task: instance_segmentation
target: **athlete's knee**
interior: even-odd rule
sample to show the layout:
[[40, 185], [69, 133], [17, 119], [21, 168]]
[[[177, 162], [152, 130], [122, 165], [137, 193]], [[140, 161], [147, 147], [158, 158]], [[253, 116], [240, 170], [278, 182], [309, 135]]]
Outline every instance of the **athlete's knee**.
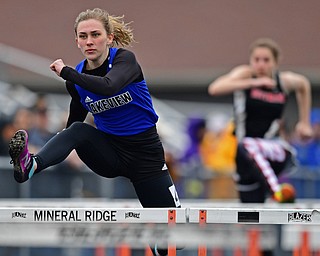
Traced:
[[[76, 142], [77, 146], [78, 145], [84, 142], [85, 138], [89, 138], [87, 137], [91, 134], [88, 127], [89, 125], [85, 123], [79, 122], [75, 122], [67, 128], [60, 132], [61, 135], [59, 136], [64, 136], [65, 140]], [[95, 128], [91, 126], [94, 130]]]
[[241, 202], [246, 203], [263, 203], [265, 200], [267, 194], [268, 188], [267, 184], [266, 184], [265, 180], [256, 180], [249, 176], [247, 177], [240, 177], [239, 175], [237, 180], [235, 180], [236, 184], [236, 188], [239, 194], [239, 195]]
[[75, 122], [71, 124], [67, 129], [67, 130], [71, 131], [69, 130], [74, 131], [81, 131], [84, 125], [84, 123], [82, 122]]
[[264, 203], [266, 199], [266, 191], [262, 188], [260, 187], [254, 190], [248, 191], [238, 191], [239, 193], [239, 197], [241, 202], [244, 203]]
[[250, 159], [250, 155], [243, 142], [239, 142], [237, 146], [236, 162], [247, 161]]
[[88, 129], [93, 128], [93, 127], [85, 123], [81, 122], [74, 122], [71, 126], [66, 129], [67, 132], [73, 134], [77, 136], [82, 137], [87, 134], [88, 134]]
[[238, 145], [236, 157], [235, 161], [236, 163], [236, 172], [237, 176], [241, 178], [245, 183], [249, 183], [259, 181], [261, 180], [261, 172], [256, 163], [254, 159], [250, 154], [243, 143], [241, 141]]

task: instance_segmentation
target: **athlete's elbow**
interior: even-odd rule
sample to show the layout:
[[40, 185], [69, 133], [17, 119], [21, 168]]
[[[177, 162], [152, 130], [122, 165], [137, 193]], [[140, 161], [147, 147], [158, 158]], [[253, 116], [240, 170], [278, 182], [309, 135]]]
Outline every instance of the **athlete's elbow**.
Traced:
[[214, 88], [210, 87], [208, 87], [208, 94], [212, 96], [215, 96], [215, 92]]
[[109, 97], [113, 96], [119, 92], [120, 91], [116, 88], [111, 86], [105, 86], [103, 89], [102, 87], [99, 93], [100, 95]]
[[217, 87], [214, 83], [212, 84], [208, 87], [208, 94], [212, 96], [216, 96], [221, 95], [221, 93], [219, 89], [219, 87]]

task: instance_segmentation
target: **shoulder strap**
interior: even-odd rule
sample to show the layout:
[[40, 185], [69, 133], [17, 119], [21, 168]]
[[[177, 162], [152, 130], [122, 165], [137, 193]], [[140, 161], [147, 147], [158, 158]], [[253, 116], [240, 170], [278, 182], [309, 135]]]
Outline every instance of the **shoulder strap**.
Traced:
[[108, 63], [107, 72], [109, 72], [112, 67], [114, 58], [118, 49], [119, 48], [109, 48], [109, 52]]
[[75, 69], [79, 72], [81, 73], [84, 65], [85, 59], [83, 60], [77, 65]]
[[279, 72], [277, 71], [275, 74], [276, 85], [278, 90], [279, 91], [283, 91], [281, 84]]

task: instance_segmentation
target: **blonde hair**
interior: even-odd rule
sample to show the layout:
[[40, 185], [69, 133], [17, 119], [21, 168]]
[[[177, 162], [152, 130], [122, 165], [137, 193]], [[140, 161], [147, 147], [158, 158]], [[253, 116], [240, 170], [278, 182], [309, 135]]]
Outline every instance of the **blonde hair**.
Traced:
[[124, 15], [120, 16], [115, 16], [109, 15], [106, 11], [99, 8], [95, 8], [93, 9], [88, 9], [84, 11], [79, 14], [75, 21], [74, 28], [76, 36], [77, 34], [77, 29], [80, 22], [90, 19], [94, 19], [100, 21], [103, 25], [108, 35], [113, 33], [114, 37], [111, 47], [118, 46], [123, 46], [121, 47], [129, 46], [135, 41], [133, 35], [133, 31], [129, 25], [133, 22], [126, 23], [123, 21]]
[[271, 52], [276, 62], [277, 63], [278, 63], [281, 55], [281, 50], [278, 44], [273, 40], [269, 38], [260, 38], [258, 39], [252, 43], [249, 49], [250, 56], [254, 50], [259, 47], [261, 47], [268, 48]]

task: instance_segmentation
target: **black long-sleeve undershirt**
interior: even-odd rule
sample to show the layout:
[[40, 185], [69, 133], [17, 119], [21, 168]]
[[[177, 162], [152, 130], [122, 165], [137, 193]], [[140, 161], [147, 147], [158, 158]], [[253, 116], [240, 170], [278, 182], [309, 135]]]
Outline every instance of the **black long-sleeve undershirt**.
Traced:
[[107, 64], [107, 59], [104, 64], [96, 69], [92, 70], [84, 70], [82, 74], [70, 67], [64, 67], [61, 72], [60, 76], [64, 79], [80, 86], [85, 89], [89, 91], [100, 95], [111, 96], [118, 92], [124, 87], [129, 84], [135, 81], [139, 81], [143, 80], [143, 76], [140, 65], [137, 62], [135, 57], [133, 53], [127, 50], [123, 49], [119, 49], [117, 52], [113, 62], [113, 66], [111, 70], [106, 74], [106, 68], [102, 67]]
[[88, 112], [83, 106], [80, 101], [80, 97], [73, 83], [67, 81], [66, 83], [67, 87], [66, 85], [68, 91], [71, 96], [71, 100], [69, 108], [69, 114], [67, 122], [66, 127], [68, 127], [73, 123], [77, 121], [83, 122], [85, 120], [88, 113]]
[[64, 67], [61, 72], [61, 77], [66, 80], [66, 86], [68, 91], [72, 98], [70, 105], [69, 115], [67, 123], [68, 128], [74, 121], [84, 121], [88, 112], [82, 105], [80, 101], [80, 97], [75, 87], [76, 84], [87, 90], [100, 95], [111, 96], [115, 94], [129, 84], [134, 82], [138, 82], [144, 79], [142, 71], [140, 66], [136, 60], [135, 55], [130, 51], [120, 48], [117, 52], [113, 62], [113, 67], [107, 74], [108, 59], [98, 68], [91, 70], [84, 69], [82, 74], [76, 71], [76, 70], [70, 67]]

